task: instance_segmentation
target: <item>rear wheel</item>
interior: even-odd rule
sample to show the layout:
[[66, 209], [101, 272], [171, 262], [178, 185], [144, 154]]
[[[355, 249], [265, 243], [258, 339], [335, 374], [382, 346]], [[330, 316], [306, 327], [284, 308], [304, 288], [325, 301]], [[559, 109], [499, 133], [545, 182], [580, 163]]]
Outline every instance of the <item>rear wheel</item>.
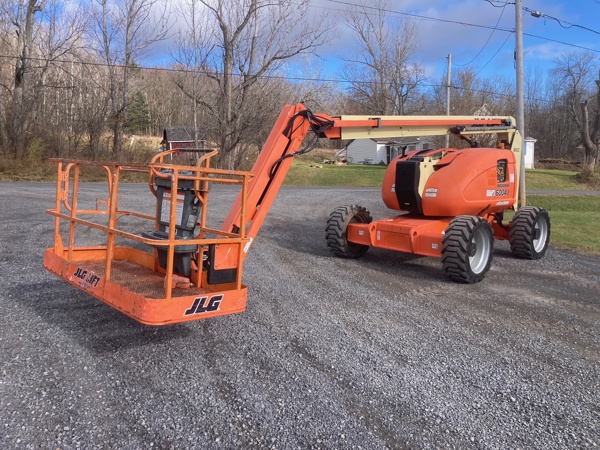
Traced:
[[327, 222], [326, 233], [327, 247], [337, 256], [348, 258], [357, 258], [363, 255], [370, 247], [366, 245], [352, 243], [347, 240], [347, 229], [349, 224], [354, 223], [371, 223], [373, 219], [370, 213], [366, 208], [356, 205], [347, 205], [336, 208], [331, 214]]
[[481, 281], [489, 270], [492, 261], [494, 240], [491, 226], [485, 219], [475, 216], [458, 216], [451, 221], [445, 232], [442, 243], [442, 263], [443, 269], [450, 278], [456, 281], [467, 283], [473, 283]]
[[550, 236], [550, 220], [547, 211], [542, 208], [536, 207], [523, 207], [517, 211], [511, 223], [509, 237], [511, 250], [514, 256], [525, 259], [539, 259], [544, 256], [548, 247]]

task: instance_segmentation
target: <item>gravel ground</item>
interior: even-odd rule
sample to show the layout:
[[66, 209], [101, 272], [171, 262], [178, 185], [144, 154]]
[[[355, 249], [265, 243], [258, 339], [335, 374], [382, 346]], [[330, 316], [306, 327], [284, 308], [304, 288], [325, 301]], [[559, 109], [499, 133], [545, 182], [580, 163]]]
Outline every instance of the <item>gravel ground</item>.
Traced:
[[[53, 184], [0, 183], [1, 196], [0, 311], [0, 448], [128, 448], [346, 448], [567, 449], [600, 447], [600, 258], [551, 248], [542, 261], [513, 260], [506, 243], [497, 243], [492, 268], [482, 283], [464, 286], [446, 280], [439, 260], [372, 249], [359, 261], [333, 258], [325, 247], [324, 230], [329, 211], [342, 204], [357, 203], [368, 208], [376, 219], [389, 215], [377, 189], [282, 188], [245, 264], [244, 281], [250, 287], [246, 313], [158, 328], [141, 325], [42, 270], [43, 249], [51, 245], [53, 220], [43, 212], [53, 204]], [[122, 207], [152, 205], [152, 198], [143, 185], [123, 185]], [[216, 220], [224, 217], [232, 191], [214, 187], [211, 198]]]

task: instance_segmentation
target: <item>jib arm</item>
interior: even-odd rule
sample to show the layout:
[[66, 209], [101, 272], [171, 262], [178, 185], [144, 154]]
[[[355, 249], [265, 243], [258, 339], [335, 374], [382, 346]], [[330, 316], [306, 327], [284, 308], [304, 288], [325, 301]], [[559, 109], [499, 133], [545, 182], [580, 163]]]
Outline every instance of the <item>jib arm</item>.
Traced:
[[[274, 126], [252, 169], [254, 176], [248, 186], [246, 210], [245, 212], [247, 227], [245, 235], [251, 239], [255, 238], [280, 188], [292, 162], [294, 154], [298, 151], [303, 141], [310, 129], [310, 122], [303, 113], [306, 109], [303, 105], [299, 104], [294, 106], [288, 105], [283, 109]], [[221, 228], [225, 232], [238, 232], [241, 222], [242, 206], [241, 197], [237, 198]]]

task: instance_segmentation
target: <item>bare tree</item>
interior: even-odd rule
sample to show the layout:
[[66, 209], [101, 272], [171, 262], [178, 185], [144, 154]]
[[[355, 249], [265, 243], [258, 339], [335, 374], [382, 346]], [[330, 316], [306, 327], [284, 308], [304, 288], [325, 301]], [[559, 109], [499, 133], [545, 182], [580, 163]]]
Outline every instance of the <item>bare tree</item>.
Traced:
[[172, 74], [158, 70], [144, 71], [144, 78], [148, 80], [145, 84], [144, 89], [147, 98], [152, 134], [157, 135], [161, 134], [165, 126], [172, 126], [189, 125], [190, 119], [193, 115], [193, 105], [191, 105], [188, 97], [184, 95], [180, 89], [173, 84]]
[[[3, 57], [0, 61], [0, 145], [1, 153], [10, 146], [7, 130], [7, 108], [9, 104], [12, 93], [12, 74], [7, 76], [8, 72], [14, 72], [11, 66], [12, 62]], [[13, 26], [10, 20], [10, 9], [7, 0], [0, 0], [0, 52], [4, 55], [10, 55], [12, 52], [12, 30]]]
[[197, 6], [202, 7], [204, 24], [203, 29], [207, 31], [205, 54], [195, 62], [201, 64], [200, 71], [206, 80], [211, 80], [217, 95], [206, 92], [193, 93], [180, 83], [180, 87], [195, 101], [203, 106], [216, 124], [219, 144], [222, 154], [222, 165], [231, 168], [235, 165], [238, 146], [251, 127], [256, 124], [255, 118], [260, 111], [260, 98], [252, 97], [252, 88], [262, 78], [271, 75], [282, 67], [290, 59], [299, 55], [313, 53], [324, 42], [326, 29], [325, 18], [310, 17], [310, 0], [281, 0], [274, 2], [267, 0], [198, 0]]
[[113, 152], [117, 158], [121, 156], [123, 133], [123, 126], [129, 104], [132, 98], [130, 91], [130, 80], [132, 72], [138, 62], [145, 54], [152, 45], [166, 37], [168, 32], [168, 2], [162, 2], [158, 0], [125, 0], [114, 2], [107, 0], [90, 0], [94, 25], [92, 32], [92, 37], [94, 48], [108, 68], [109, 86], [108, 96], [110, 100], [112, 120], [111, 126], [113, 134]]
[[18, 56], [16, 60], [14, 76], [14, 85], [12, 95], [12, 119], [11, 134], [14, 151], [17, 158], [21, 158], [25, 151], [25, 134], [29, 126], [32, 103], [29, 98], [33, 82], [32, 55], [34, 44], [34, 35], [36, 23], [36, 15], [42, 12], [47, 0], [28, 0], [18, 2], [10, 6], [12, 15], [11, 20], [17, 36], [17, 48]]
[[88, 158], [96, 159], [101, 155], [104, 146], [100, 143], [108, 121], [112, 114], [109, 95], [110, 89], [110, 83], [109, 68], [97, 64], [97, 60], [88, 54], [83, 53], [79, 59], [80, 64], [74, 65], [74, 71], [70, 73], [74, 79], [74, 89], [73, 93], [75, 97], [73, 103], [75, 119], [75, 129], [87, 136], [87, 148], [83, 150]]
[[54, 141], [58, 143], [61, 135], [70, 135], [73, 130], [74, 117], [73, 113], [73, 84], [74, 78], [72, 74], [77, 53], [84, 45], [83, 39], [86, 23], [86, 16], [80, 8], [73, 5], [69, 8], [65, 8], [63, 2], [56, 0], [49, 0], [42, 14], [42, 21], [39, 26], [40, 30], [37, 45], [37, 77], [31, 93], [32, 101], [35, 106], [32, 116], [35, 126], [40, 128], [36, 135], [43, 138], [53, 134], [57, 137]]
[[486, 78], [479, 78], [473, 69], [468, 67], [454, 71], [452, 78], [452, 86], [453, 90], [451, 106], [451, 110], [452, 114], [476, 115], [495, 114], [513, 114], [516, 108], [513, 98], [514, 87], [506, 78], [498, 77], [492, 79]]
[[[72, 9], [66, 10], [59, 0], [29, 0], [25, 1], [2, 2], [2, 9], [10, 21], [17, 39], [10, 40], [15, 58], [13, 85], [3, 83], [4, 92], [11, 98], [10, 102], [3, 102], [0, 114], [0, 126], [9, 130], [9, 136], [0, 136], [6, 145], [10, 139], [14, 154], [18, 158], [22, 158], [34, 133], [33, 126], [36, 122], [36, 115], [44, 116], [44, 108], [46, 104], [46, 86], [53, 72], [59, 70], [61, 58], [73, 51], [77, 46], [83, 32], [83, 15]], [[8, 121], [5, 107], [9, 103], [12, 119]]]
[[414, 21], [403, 19], [392, 18], [389, 13], [389, 4], [387, 0], [377, 0], [372, 2], [361, 1], [347, 13], [347, 24], [354, 35], [359, 50], [354, 57], [346, 59], [343, 75], [351, 84], [350, 95], [357, 108], [365, 112], [381, 114], [408, 114], [421, 110], [424, 106], [422, 97], [416, 94], [425, 78], [423, 69], [416, 64], [410, 62], [417, 52], [418, 44], [418, 35]]
[[[499, 76], [490, 79], [478, 77], [478, 73], [470, 66], [453, 71], [451, 83], [452, 92], [451, 115], [507, 115], [514, 114], [516, 107], [514, 100], [514, 85], [506, 78]], [[446, 111], [446, 76], [445, 74], [433, 88], [427, 113], [443, 115]], [[476, 137], [481, 145], [495, 145], [492, 138], [481, 135]], [[432, 137], [433, 142], [440, 146], [445, 145], [445, 138], [439, 138]], [[453, 145], [462, 145], [465, 141], [455, 140], [452, 136]]]
[[179, 33], [177, 37], [177, 47], [174, 57], [179, 67], [183, 69], [176, 74], [175, 81], [178, 87], [187, 94], [191, 102], [195, 140], [197, 146], [202, 132], [199, 129], [199, 107], [202, 103], [206, 107], [206, 84], [201, 82], [207, 78], [204, 74], [206, 66], [206, 61], [212, 49], [210, 33], [205, 32], [206, 19], [202, 17], [205, 7], [198, 0], [187, 0], [182, 3], [178, 10], [179, 16], [183, 19], [185, 26]]
[[525, 84], [525, 111], [526, 127], [528, 134], [536, 139], [536, 157], [540, 159], [550, 158], [567, 159], [572, 150], [576, 126], [572, 116], [566, 107], [561, 93], [562, 85], [555, 77], [549, 77], [547, 72], [543, 72], [540, 68], [536, 68], [526, 73]]
[[[587, 98], [582, 101], [581, 106], [582, 117], [580, 130], [582, 135], [582, 143], [585, 150], [586, 160], [586, 164], [589, 170], [594, 171], [598, 162], [598, 158], [600, 149], [600, 72], [599, 70], [598, 79], [594, 81], [598, 89], [595, 95], [596, 104], [592, 113], [588, 109], [591, 98]], [[589, 118], [591, 114], [593, 117]]]
[[593, 112], [589, 110], [593, 95], [593, 78], [597, 68], [594, 55], [587, 53], [569, 53], [556, 60], [553, 72], [562, 87], [562, 92], [565, 102], [578, 130], [578, 143], [584, 147], [585, 165], [590, 169], [594, 171], [600, 148], [600, 80], [594, 81], [597, 87], [596, 100]]

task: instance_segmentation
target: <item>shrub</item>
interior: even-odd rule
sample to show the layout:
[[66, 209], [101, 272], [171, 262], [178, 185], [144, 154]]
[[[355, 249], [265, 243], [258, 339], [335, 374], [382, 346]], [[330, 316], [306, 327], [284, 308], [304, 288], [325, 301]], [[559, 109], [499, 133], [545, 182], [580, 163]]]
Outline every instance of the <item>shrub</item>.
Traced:
[[39, 138], [35, 138], [31, 143], [28, 149], [27, 156], [27, 161], [30, 165], [34, 165], [40, 163], [44, 160], [44, 145], [43, 141]]
[[593, 188], [600, 188], [600, 173], [595, 167], [591, 166], [585, 166], [578, 175], [578, 178], [581, 182], [586, 184]]

